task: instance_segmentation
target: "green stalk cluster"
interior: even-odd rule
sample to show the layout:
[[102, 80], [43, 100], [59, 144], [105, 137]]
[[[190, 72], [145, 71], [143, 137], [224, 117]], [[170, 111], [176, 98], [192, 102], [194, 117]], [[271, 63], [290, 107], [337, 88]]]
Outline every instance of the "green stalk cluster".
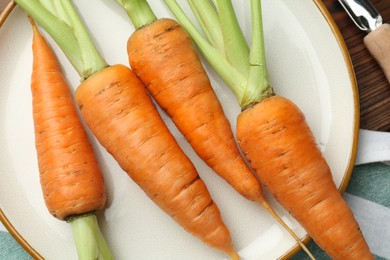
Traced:
[[245, 38], [237, 20], [231, 1], [227, 0], [187, 0], [194, 14], [206, 37], [203, 36], [189, 19], [176, 0], [165, 0], [165, 2], [175, 16], [191, 37], [207, 60], [235, 94], [239, 103], [243, 109], [268, 97], [274, 94], [267, 71], [266, 65], [261, 8], [261, 2], [258, 0], [251, 0], [252, 31], [251, 48], [249, 48]]
[[60, 0], [56, 1], [44, 0], [15, 0], [16, 3], [23, 9], [51, 36], [61, 49], [79, 74], [82, 80], [86, 79], [93, 74], [108, 66], [97, 50], [88, 33], [72, 4], [69, 0]]
[[102, 233], [99, 228], [96, 215], [94, 212], [84, 214], [75, 216], [66, 220], [71, 224], [74, 239], [76, 246], [79, 260], [89, 260], [94, 259], [103, 260], [107, 260], [114, 259]]
[[124, 9], [131, 20], [136, 29], [138, 29], [153, 22], [157, 20], [157, 19], [146, 0], [116, 0]]

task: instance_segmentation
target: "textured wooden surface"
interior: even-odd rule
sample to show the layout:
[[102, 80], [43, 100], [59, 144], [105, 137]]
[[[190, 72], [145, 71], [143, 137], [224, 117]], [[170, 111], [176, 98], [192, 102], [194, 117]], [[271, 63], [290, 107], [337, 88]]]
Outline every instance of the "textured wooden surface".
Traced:
[[[383, 72], [375, 60], [371, 56], [363, 43], [363, 39], [366, 35], [366, 33], [358, 29], [346, 13], [337, 0], [323, 0], [323, 2], [331, 13], [343, 36], [350, 53], [355, 72], [359, 90], [361, 118], [360, 127], [365, 129], [385, 131], [390, 132], [390, 83], [387, 81]], [[372, 2], [381, 14], [385, 23], [390, 23], [390, 0], [372, 0]]]
[[[390, 84], [386, 79], [380, 67], [377, 63], [371, 56], [363, 44], [363, 39], [367, 34], [357, 28], [343, 9], [337, 0], [323, 0], [323, 2], [331, 13], [343, 36], [349, 51], [353, 64], [359, 89], [360, 109], [361, 116], [360, 127], [366, 129], [384, 131], [390, 132]], [[385, 23], [390, 23], [390, 0], [372, 0], [372, 2], [381, 14]], [[5, 6], [8, 0], [0, 0], [0, 12]]]
[[0, 1], [0, 13], [2, 11], [5, 6], [7, 2], [8, 1], [2, 1], [4, 0]]

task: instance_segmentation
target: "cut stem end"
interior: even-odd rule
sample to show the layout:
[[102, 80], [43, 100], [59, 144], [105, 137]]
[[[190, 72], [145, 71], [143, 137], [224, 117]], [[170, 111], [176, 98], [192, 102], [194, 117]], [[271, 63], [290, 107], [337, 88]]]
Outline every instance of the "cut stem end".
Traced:
[[71, 224], [79, 260], [85, 260], [98, 259], [100, 260], [113, 259], [112, 253], [109, 248], [99, 227], [95, 213], [86, 213], [86, 214], [74, 216], [66, 220]]

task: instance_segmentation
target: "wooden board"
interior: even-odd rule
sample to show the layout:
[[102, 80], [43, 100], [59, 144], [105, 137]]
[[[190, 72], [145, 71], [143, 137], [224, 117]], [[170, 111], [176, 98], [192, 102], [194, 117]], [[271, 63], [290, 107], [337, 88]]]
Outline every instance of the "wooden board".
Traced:
[[[350, 53], [355, 72], [359, 90], [360, 108], [361, 112], [360, 119], [361, 117], [360, 127], [366, 129], [390, 132], [390, 84], [385, 77], [380, 67], [368, 52], [363, 43], [363, 39], [367, 33], [358, 29], [346, 13], [337, 0], [323, 0], [323, 2], [331, 13], [343, 36]], [[372, 0], [372, 2], [381, 14], [384, 22], [390, 23], [390, 1], [376, 0]]]

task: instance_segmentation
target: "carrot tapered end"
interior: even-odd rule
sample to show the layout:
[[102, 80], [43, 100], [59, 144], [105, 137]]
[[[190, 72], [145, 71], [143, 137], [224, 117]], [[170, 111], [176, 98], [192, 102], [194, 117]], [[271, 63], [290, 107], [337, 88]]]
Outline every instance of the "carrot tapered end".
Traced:
[[300, 246], [307, 254], [310, 258], [310, 259], [314, 260], [315, 258], [310, 251], [302, 241], [291, 229], [281, 218], [274, 210], [268, 202], [264, 200], [263, 199], [260, 203], [274, 218], [291, 236], [295, 239]]
[[229, 255], [231, 259], [232, 260], [240, 260], [240, 257], [236, 251], [235, 250], [231, 252], [230, 251]]

